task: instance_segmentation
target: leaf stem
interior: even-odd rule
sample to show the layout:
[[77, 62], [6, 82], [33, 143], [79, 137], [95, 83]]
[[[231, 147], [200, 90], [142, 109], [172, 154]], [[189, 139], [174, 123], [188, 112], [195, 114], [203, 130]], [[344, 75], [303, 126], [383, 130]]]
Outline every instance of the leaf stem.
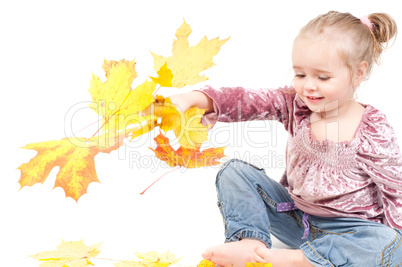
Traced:
[[89, 139], [94, 137], [103, 127], [106, 123], [108, 123], [111, 118], [117, 113], [120, 111], [121, 111], [121, 109], [123, 105], [129, 96], [130, 94], [133, 90], [130, 90], [128, 94], [127, 94], [125, 98], [118, 109], [110, 116], [109, 116], [97, 131], [89, 138], [86, 140], [90, 140]]
[[180, 169], [181, 167], [182, 166], [178, 166], [178, 168], [176, 168], [167, 172], [161, 176], [151, 184], [144, 190], [139, 194], [142, 195], [152, 186], [162, 178], [166, 175], [172, 172]]
[[89, 127], [96, 123], [97, 123], [101, 120], [98, 120], [82, 128], [73, 134], [75, 135]]
[[158, 89], [157, 87], [152, 96], [154, 97], [158, 91], [161, 87], [158, 83]]

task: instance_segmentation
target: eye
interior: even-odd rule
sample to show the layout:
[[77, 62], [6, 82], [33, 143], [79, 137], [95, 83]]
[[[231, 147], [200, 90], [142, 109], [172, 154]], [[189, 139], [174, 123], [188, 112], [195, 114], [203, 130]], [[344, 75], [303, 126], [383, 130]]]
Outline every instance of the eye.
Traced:
[[330, 77], [322, 76], [317, 77], [322, 81], [327, 81], [331, 78]]
[[307, 75], [303, 74], [297, 74], [296, 72], [295, 77], [296, 78], [303, 78]]

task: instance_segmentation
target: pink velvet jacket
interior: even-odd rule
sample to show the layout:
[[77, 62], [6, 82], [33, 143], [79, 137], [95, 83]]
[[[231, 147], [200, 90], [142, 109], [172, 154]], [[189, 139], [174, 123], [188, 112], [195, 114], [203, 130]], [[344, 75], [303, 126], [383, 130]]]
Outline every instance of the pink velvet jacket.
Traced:
[[402, 229], [402, 160], [395, 133], [383, 113], [369, 105], [365, 105], [365, 112], [353, 140], [337, 143], [328, 140], [322, 141], [314, 140], [311, 135], [309, 117], [311, 113], [307, 106], [296, 94], [293, 88], [267, 89], [251, 90], [238, 87], [228, 87], [216, 89], [207, 86], [200, 91], [206, 94], [214, 101], [214, 112], [204, 115], [203, 123], [230, 122], [252, 120], [276, 120], [282, 123], [289, 134], [286, 150], [286, 169], [280, 183], [286, 187], [298, 208], [312, 215], [331, 217], [357, 217], [385, 224], [392, 227]]

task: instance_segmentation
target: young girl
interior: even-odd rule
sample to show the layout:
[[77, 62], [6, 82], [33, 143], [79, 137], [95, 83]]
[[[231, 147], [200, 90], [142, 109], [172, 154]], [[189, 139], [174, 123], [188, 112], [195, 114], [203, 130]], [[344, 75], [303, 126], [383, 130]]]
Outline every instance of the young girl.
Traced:
[[[314, 19], [302, 28], [293, 45], [292, 58], [295, 76], [293, 86], [274, 90], [247, 90], [243, 88], [216, 88], [206, 87], [201, 90], [170, 97], [171, 101], [183, 110], [195, 105], [208, 110], [203, 119], [210, 123], [270, 119], [283, 123], [289, 134], [286, 150], [287, 168], [279, 184], [269, 178], [263, 169], [239, 160], [232, 160], [223, 165], [217, 176], [218, 205], [224, 218], [226, 243], [206, 250], [202, 256], [220, 266], [243, 267], [246, 262], [270, 262], [274, 267], [287, 266], [402, 266], [402, 160], [394, 131], [386, 120], [385, 115], [372, 106], [357, 102], [354, 97], [355, 91], [362, 81], [368, 77], [374, 63], [378, 63], [383, 48], [396, 33], [396, 25], [393, 19], [386, 14], [378, 13], [359, 19], [348, 13], [330, 12]], [[293, 249], [271, 250], [271, 234]]]

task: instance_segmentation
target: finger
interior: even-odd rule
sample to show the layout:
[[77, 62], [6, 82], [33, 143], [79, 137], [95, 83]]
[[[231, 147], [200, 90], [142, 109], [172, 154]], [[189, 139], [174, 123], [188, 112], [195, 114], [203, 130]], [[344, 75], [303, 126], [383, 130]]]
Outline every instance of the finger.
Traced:
[[267, 262], [269, 257], [268, 253], [266, 253], [271, 251], [267, 248], [258, 247], [255, 249], [255, 253], [254, 255], [256, 262]]
[[212, 257], [213, 259], [214, 254], [212, 250], [210, 249], [206, 249], [208, 250], [205, 250], [202, 254], [203, 259], [210, 260], [211, 262]]
[[266, 260], [255, 252], [253, 256], [253, 262], [262, 263], [266, 262]]

